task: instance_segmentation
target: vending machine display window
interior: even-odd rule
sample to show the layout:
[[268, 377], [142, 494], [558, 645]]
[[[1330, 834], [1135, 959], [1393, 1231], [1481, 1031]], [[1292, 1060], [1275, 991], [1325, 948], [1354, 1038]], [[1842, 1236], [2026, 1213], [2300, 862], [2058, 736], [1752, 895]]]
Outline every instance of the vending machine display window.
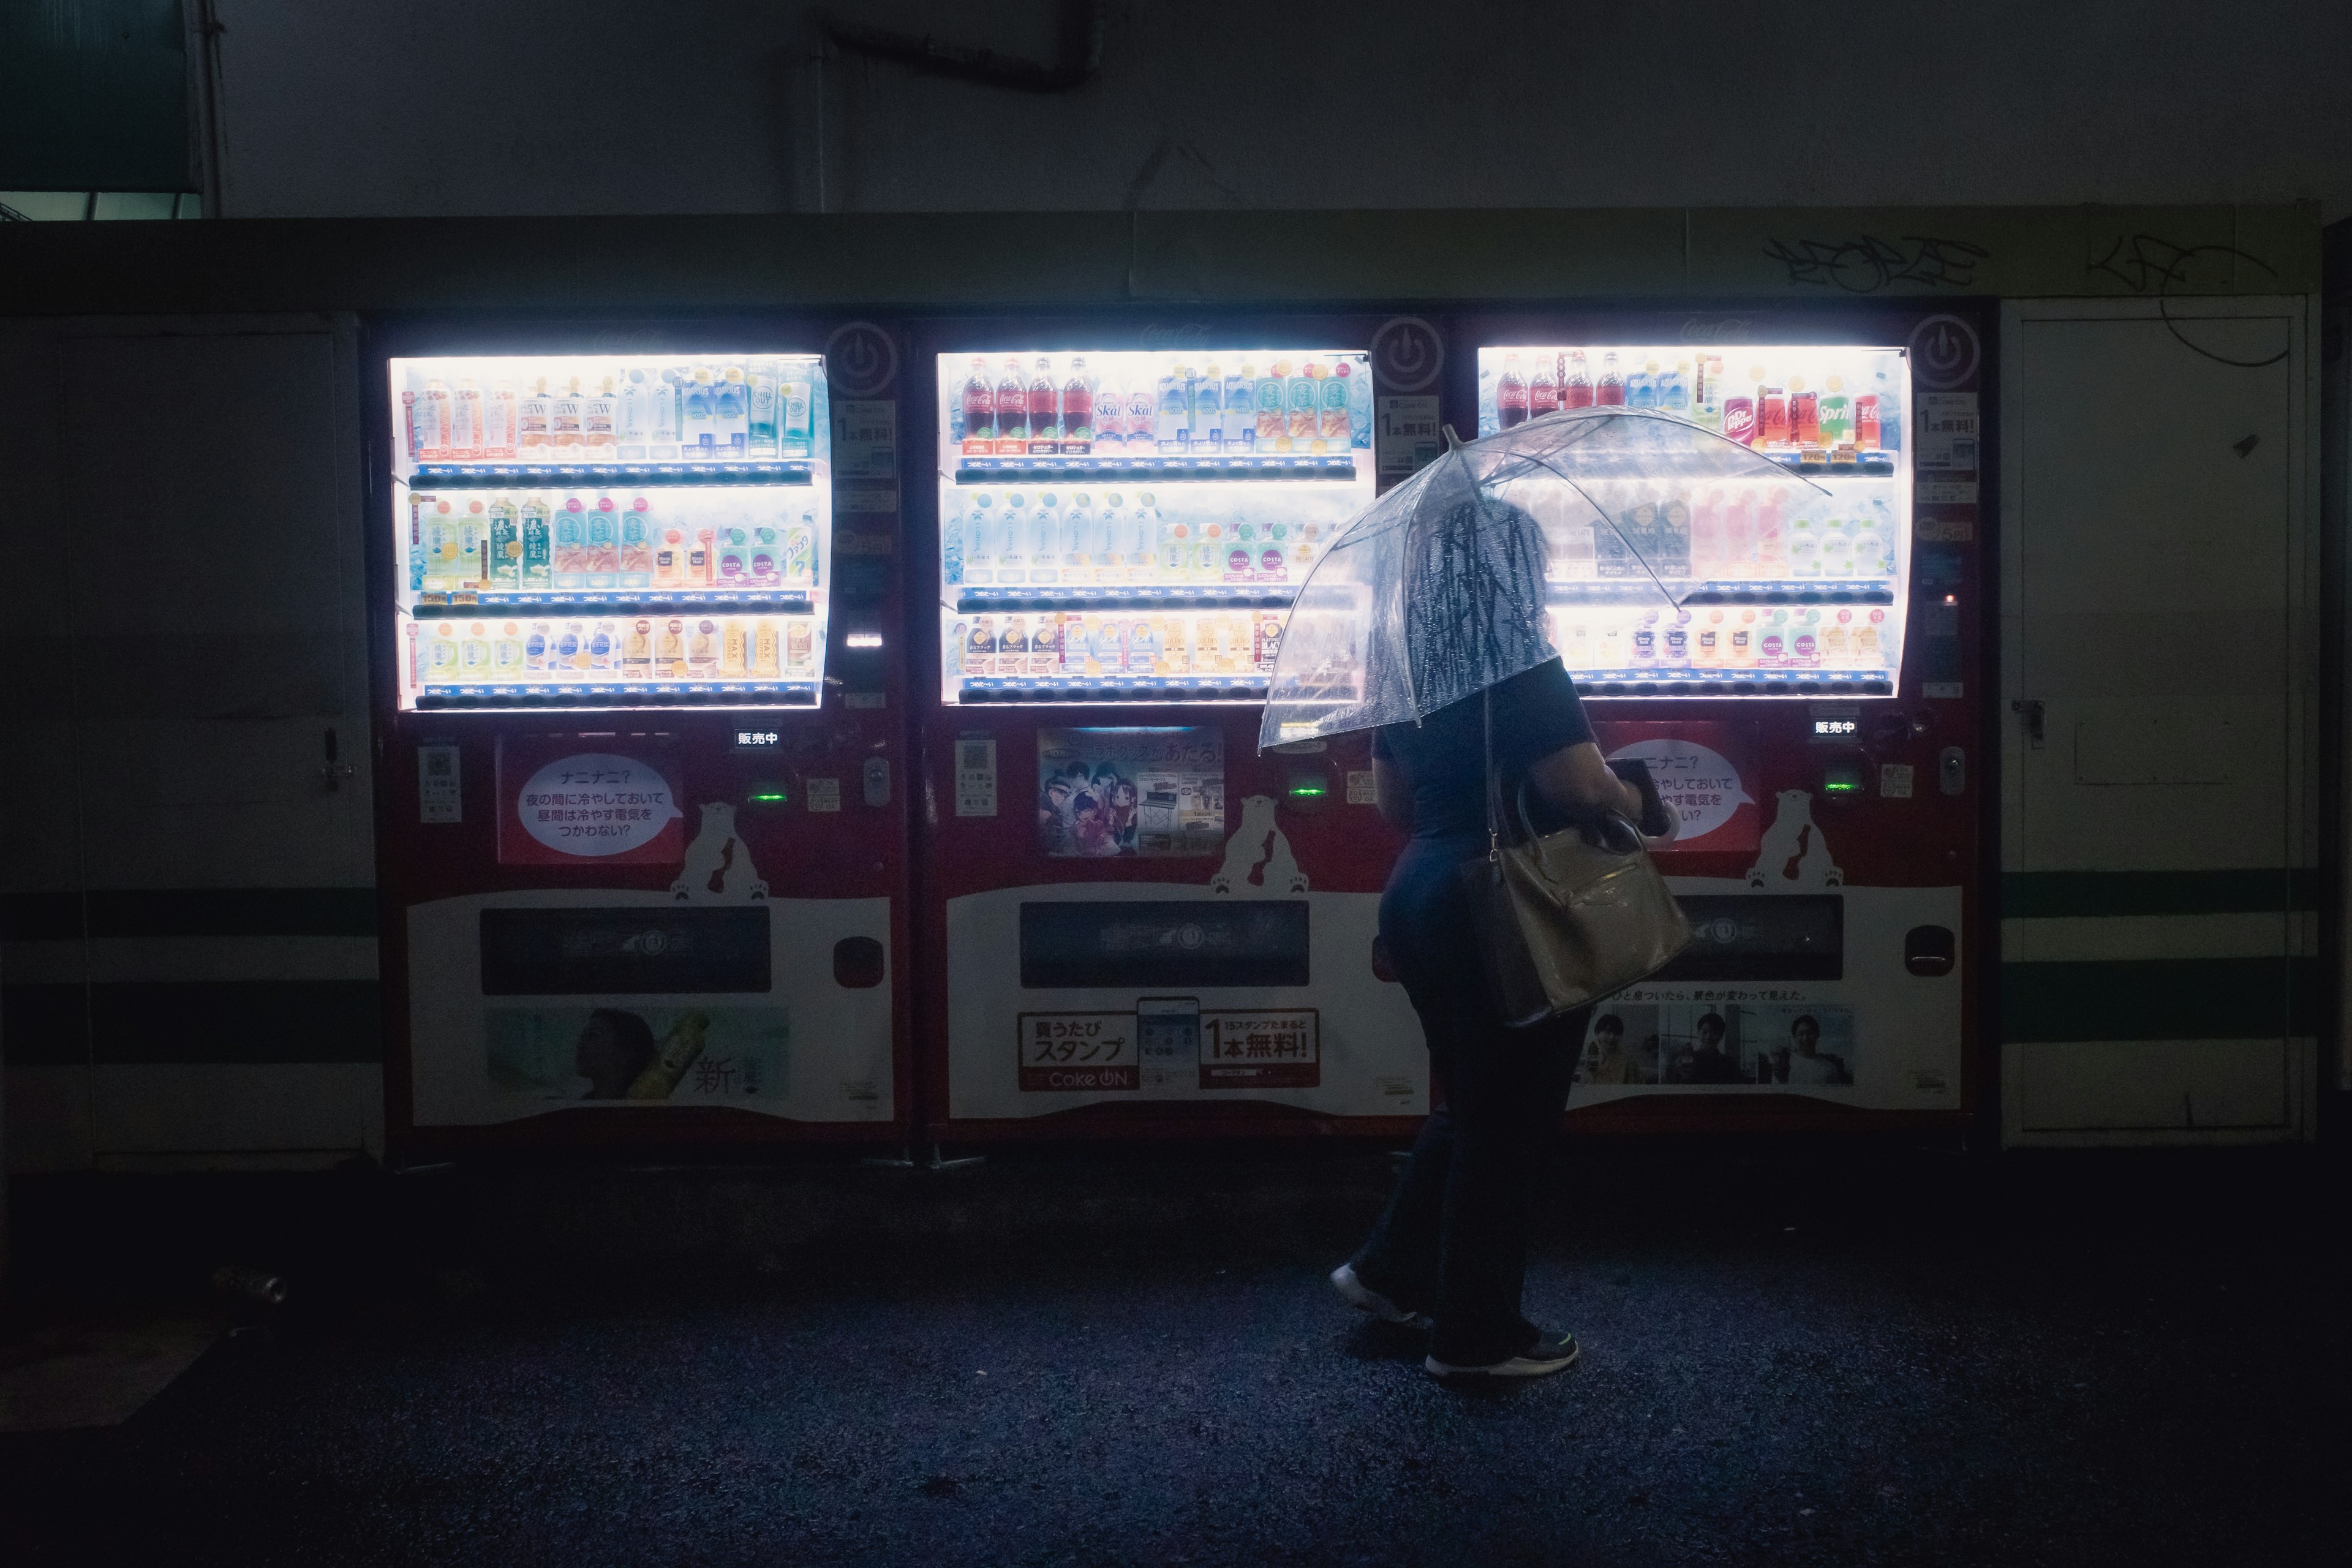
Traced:
[[823, 360], [814, 355], [748, 354], [701, 357], [605, 355], [391, 359], [388, 365], [394, 434], [395, 683], [403, 710], [523, 710], [814, 706], [823, 684], [831, 564], [829, 426]]
[[946, 704], [1261, 701], [1294, 594], [1340, 529], [1373, 498], [1371, 374], [1364, 353], [1275, 347], [1074, 353], [1028, 352], [939, 355], [941, 689]]
[[1549, 636], [1586, 697], [1894, 697], [1902, 666], [1912, 542], [1912, 490], [1904, 416], [1912, 400], [1907, 357], [1903, 349], [1848, 346], [1521, 345], [1478, 350], [1478, 430], [1486, 436], [1561, 410], [1614, 406], [1666, 413], [1749, 447], [1808, 484], [1681, 479], [1669, 473], [1579, 475], [1577, 485], [1529, 483], [1522, 499], [1547, 533]]

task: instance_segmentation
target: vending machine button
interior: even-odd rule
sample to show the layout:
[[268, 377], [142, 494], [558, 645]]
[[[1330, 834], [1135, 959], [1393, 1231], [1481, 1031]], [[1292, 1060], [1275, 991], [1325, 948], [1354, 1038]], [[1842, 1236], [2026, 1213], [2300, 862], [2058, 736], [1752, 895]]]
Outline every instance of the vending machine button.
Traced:
[[1905, 938], [1905, 963], [1909, 973], [1923, 977], [1939, 977], [1949, 973], [1955, 965], [1957, 946], [1954, 932], [1948, 928], [1937, 926], [1922, 926], [1910, 929]]

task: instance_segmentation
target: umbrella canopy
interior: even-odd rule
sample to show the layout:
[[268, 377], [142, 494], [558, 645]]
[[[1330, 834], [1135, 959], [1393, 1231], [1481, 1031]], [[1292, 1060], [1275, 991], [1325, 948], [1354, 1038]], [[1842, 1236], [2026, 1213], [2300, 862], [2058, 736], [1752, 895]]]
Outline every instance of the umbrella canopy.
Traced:
[[1555, 584], [1589, 581], [1670, 611], [1700, 584], [1693, 574], [1692, 497], [1706, 487], [1741, 486], [1806, 498], [1828, 493], [1762, 454], [1672, 415], [1610, 406], [1554, 414], [1468, 445], [1448, 434], [1450, 450], [1351, 520], [1301, 586], [1285, 630], [1262, 722], [1261, 747], [1416, 720], [1553, 658], [1546, 610]]

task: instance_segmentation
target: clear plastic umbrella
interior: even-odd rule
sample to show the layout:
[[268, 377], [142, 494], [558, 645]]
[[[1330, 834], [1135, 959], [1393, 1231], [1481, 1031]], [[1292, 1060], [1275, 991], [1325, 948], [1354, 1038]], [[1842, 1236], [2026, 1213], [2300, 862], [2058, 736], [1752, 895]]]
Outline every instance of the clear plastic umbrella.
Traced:
[[1261, 725], [1262, 748], [1418, 719], [1555, 657], [1546, 611], [1555, 585], [1674, 610], [1703, 582], [1694, 572], [1693, 501], [1706, 492], [1737, 491], [1750, 510], [1765, 512], [1828, 492], [1758, 451], [1670, 415], [1612, 406], [1554, 414], [1466, 445], [1447, 431], [1450, 450], [1351, 520], [1301, 586], [1284, 633]]

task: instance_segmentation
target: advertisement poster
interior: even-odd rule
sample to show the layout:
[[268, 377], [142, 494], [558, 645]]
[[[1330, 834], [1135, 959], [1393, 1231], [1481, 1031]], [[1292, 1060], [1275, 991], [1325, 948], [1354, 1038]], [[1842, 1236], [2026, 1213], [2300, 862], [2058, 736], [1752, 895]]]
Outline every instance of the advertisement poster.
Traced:
[[1039, 786], [1036, 807], [1039, 850], [1051, 858], [1087, 858], [1214, 856], [1223, 853], [1225, 836], [1222, 732], [1214, 728], [1040, 729], [1039, 734]]
[[1858, 1062], [1856, 1039], [1850, 1008], [1801, 1002], [1610, 1002], [1598, 1008], [1589, 1028], [1574, 1081], [1595, 1085], [1779, 1086], [1828, 1089], [1853, 1086]]
[[489, 1009], [484, 1016], [488, 1078], [500, 1094], [542, 1101], [627, 1104], [718, 1105], [783, 1100], [787, 1092], [788, 1013], [780, 1008], [549, 1006]]
[[1593, 725], [1602, 754], [1611, 761], [1636, 758], [1644, 760], [1665, 804], [1678, 811], [1682, 821], [1674, 849], [1752, 853], [1759, 846], [1760, 810], [1754, 797], [1756, 742], [1753, 726], [1713, 721], [1603, 722]]
[[501, 865], [679, 864], [684, 857], [683, 777], [669, 746], [649, 736], [610, 741], [614, 750], [593, 750], [579, 737], [500, 737], [498, 752], [498, 861]]

